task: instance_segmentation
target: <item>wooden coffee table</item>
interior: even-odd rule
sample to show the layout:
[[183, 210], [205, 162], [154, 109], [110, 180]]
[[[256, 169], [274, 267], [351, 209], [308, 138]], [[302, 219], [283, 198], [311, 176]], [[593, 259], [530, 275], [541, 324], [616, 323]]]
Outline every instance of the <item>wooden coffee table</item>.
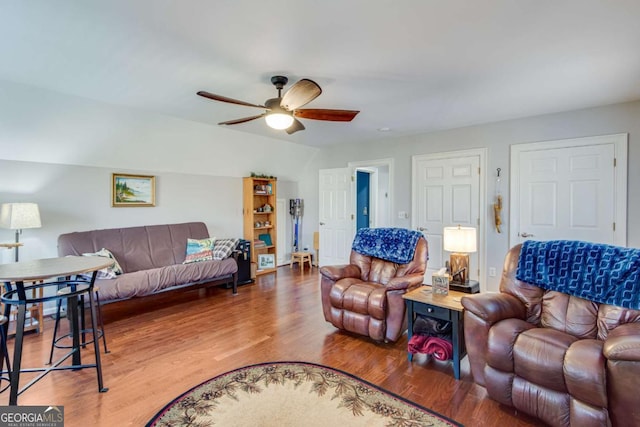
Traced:
[[[431, 286], [422, 286], [414, 290], [403, 295], [407, 307], [408, 325], [408, 339], [412, 339], [414, 322], [418, 314], [438, 319], [452, 322], [453, 370], [456, 381], [460, 378], [460, 360], [466, 353], [464, 342], [463, 313], [463, 308], [461, 304], [461, 298], [467, 294], [460, 292], [450, 290], [448, 295], [437, 295], [433, 294]], [[414, 355], [408, 352], [408, 360], [412, 361]]]

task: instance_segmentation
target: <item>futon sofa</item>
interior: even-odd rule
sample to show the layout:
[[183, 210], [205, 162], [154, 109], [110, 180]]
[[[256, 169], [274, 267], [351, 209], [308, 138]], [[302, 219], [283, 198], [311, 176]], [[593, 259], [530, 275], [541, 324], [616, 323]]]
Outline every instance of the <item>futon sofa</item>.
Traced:
[[500, 293], [486, 293], [462, 297], [466, 346], [474, 382], [485, 387], [492, 399], [540, 419], [552, 426], [640, 426], [640, 312], [637, 308], [640, 264], [640, 251], [634, 249], [567, 241], [552, 241], [514, 246], [507, 254], [500, 284]]
[[96, 285], [99, 289], [101, 302], [111, 302], [149, 295], [192, 285], [207, 283], [214, 285], [231, 283], [233, 287], [233, 294], [237, 294], [237, 260], [232, 256], [219, 260], [209, 260], [183, 264], [186, 257], [187, 239], [207, 239], [209, 235], [206, 225], [201, 222], [189, 222], [189, 223], [158, 225], [96, 230], [61, 234], [58, 239], [58, 252], [60, 256], [74, 255], [79, 256], [107, 249], [115, 258], [123, 272], [111, 279], [96, 279]]

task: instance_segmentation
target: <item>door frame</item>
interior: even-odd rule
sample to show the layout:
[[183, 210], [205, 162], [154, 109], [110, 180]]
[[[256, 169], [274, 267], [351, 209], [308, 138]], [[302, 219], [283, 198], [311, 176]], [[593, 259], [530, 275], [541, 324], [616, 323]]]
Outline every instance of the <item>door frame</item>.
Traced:
[[486, 235], [487, 219], [486, 179], [488, 148], [483, 148], [471, 149], [425, 154], [412, 156], [411, 183], [411, 225], [412, 229], [417, 229], [420, 224], [416, 224], [417, 212], [417, 207], [415, 203], [417, 199], [417, 189], [415, 183], [417, 179], [416, 175], [417, 171], [417, 162], [423, 160], [434, 160], [464, 157], [478, 157], [479, 161], [479, 224], [477, 224], [478, 240], [478, 266], [479, 270], [478, 279], [480, 284], [481, 290], [485, 291], [487, 288], [487, 270], [486, 265], [487, 243]]
[[[388, 166], [388, 191], [387, 214], [390, 224], [387, 226], [393, 226], [394, 218], [392, 211], [394, 204], [393, 196], [394, 192], [394, 158], [385, 158], [376, 160], [356, 161], [348, 162], [347, 167], [351, 168], [355, 177], [355, 171], [359, 169], [365, 171], [373, 172], [375, 183], [375, 190], [372, 195], [370, 202], [371, 207], [376, 216], [376, 226], [379, 226], [378, 221], [378, 217], [380, 210], [380, 203], [377, 196], [378, 192], [379, 184], [378, 180], [379, 176], [377, 168], [381, 166]], [[355, 191], [354, 194], [353, 206], [356, 206]], [[372, 181], [371, 187], [373, 190], [374, 184]], [[355, 229], [355, 219], [354, 221], [354, 231]]]
[[519, 209], [520, 201], [519, 186], [520, 154], [527, 151], [536, 151], [552, 149], [610, 144], [614, 144], [614, 157], [615, 161], [614, 174], [615, 199], [614, 214], [614, 220], [616, 225], [614, 233], [614, 244], [627, 247], [627, 180], [628, 133], [615, 134], [546, 141], [510, 145], [510, 172], [509, 179], [510, 183], [509, 222], [509, 247], [513, 247], [520, 242], [518, 235], [520, 214]]

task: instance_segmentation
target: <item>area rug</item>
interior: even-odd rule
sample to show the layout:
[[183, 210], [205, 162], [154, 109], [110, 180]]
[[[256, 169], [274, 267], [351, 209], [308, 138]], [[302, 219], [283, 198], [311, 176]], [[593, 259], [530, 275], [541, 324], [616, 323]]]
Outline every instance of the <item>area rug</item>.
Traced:
[[148, 423], [146, 427], [211, 426], [239, 426], [276, 426], [280, 427], [295, 426], [386, 426], [390, 427], [411, 426], [462, 426], [456, 422], [345, 372], [320, 365], [303, 362], [273, 362], [248, 366], [222, 374], [187, 391], [168, 404]]

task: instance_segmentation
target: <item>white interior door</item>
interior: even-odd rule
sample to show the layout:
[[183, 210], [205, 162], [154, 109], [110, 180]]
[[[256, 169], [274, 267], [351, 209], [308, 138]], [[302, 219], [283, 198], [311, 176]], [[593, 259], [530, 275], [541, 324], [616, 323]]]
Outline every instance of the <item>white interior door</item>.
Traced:
[[[449, 259], [449, 253], [443, 251], [443, 227], [460, 225], [480, 228], [480, 155], [466, 155], [456, 152], [430, 155], [413, 156], [412, 161], [412, 227], [423, 232], [429, 244], [429, 259], [424, 283], [431, 283], [431, 275], [444, 266]], [[480, 277], [477, 253], [470, 254], [470, 266], [469, 277], [476, 280]], [[478, 238], [482, 235], [478, 229]]]
[[527, 239], [542, 240], [563, 239], [588, 241], [602, 243], [626, 245], [626, 169], [622, 175], [618, 169], [626, 164], [626, 151], [626, 135], [609, 136], [519, 145], [512, 146], [512, 197], [510, 243], [514, 245]]
[[323, 169], [319, 171], [319, 247], [319, 266], [348, 264], [351, 245], [354, 236], [353, 211], [353, 189], [352, 182], [353, 170], [349, 168], [340, 168], [336, 169]]

